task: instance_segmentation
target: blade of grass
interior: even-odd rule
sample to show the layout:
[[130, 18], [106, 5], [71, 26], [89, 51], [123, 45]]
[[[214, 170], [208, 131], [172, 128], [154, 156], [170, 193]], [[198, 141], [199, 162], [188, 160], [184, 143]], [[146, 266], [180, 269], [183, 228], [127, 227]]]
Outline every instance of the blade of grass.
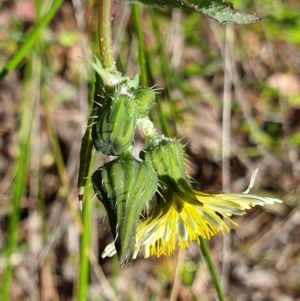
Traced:
[[33, 97], [35, 104], [32, 108], [33, 112], [31, 143], [32, 147], [31, 146], [30, 178], [28, 182], [28, 189], [27, 196], [32, 200], [33, 204], [29, 210], [28, 223], [28, 236], [29, 252], [27, 255], [28, 262], [32, 262], [29, 268], [29, 273], [32, 285], [30, 288], [30, 300], [38, 300], [39, 292], [39, 273], [38, 258], [42, 243], [42, 239], [40, 229], [41, 227], [42, 213], [39, 209], [38, 202], [39, 204], [39, 196], [41, 172], [40, 167], [41, 157], [40, 150], [41, 152], [40, 121], [40, 116], [39, 112], [40, 106], [40, 88], [41, 80], [42, 60], [40, 56], [34, 55], [32, 64], [34, 72], [32, 74], [32, 81], [35, 87], [32, 91]]
[[170, 66], [171, 62], [166, 56], [163, 43], [162, 36], [159, 26], [157, 18], [152, 8], [149, 8], [151, 19], [153, 31], [156, 39], [157, 45], [157, 51], [160, 58], [161, 64], [161, 69], [165, 80], [167, 97], [171, 100], [171, 97], [170, 92], [173, 86], [176, 85], [174, 76]]
[[[165, 81], [166, 87], [166, 92], [167, 98], [170, 104], [172, 118], [176, 121], [176, 115], [175, 110], [170, 91], [175, 84], [176, 86], [176, 79], [172, 73], [169, 64], [169, 62], [165, 54], [163, 44], [162, 38], [159, 27], [157, 19], [152, 8], [149, 8], [151, 19], [153, 31], [156, 39], [157, 48], [157, 52], [159, 56], [161, 64], [161, 68], [163, 76]], [[158, 100], [158, 106], [160, 113], [161, 123], [162, 129], [165, 135], [169, 137], [177, 135], [177, 131], [175, 121], [172, 131], [164, 115], [160, 102]], [[151, 64], [150, 60], [148, 64]]]
[[58, 174], [62, 184], [60, 191], [61, 195], [66, 198], [69, 207], [75, 224], [79, 233], [81, 233], [83, 229], [82, 223], [79, 212], [74, 201], [76, 201], [71, 191], [70, 182], [67, 172], [59, 144], [58, 138], [53, 128], [53, 125], [51, 121], [49, 104], [47, 100], [43, 98], [43, 104], [45, 112], [45, 122], [47, 129], [49, 138], [58, 172]]
[[139, 43], [138, 52], [138, 59], [141, 73], [140, 76], [141, 85], [143, 86], [147, 86], [147, 80], [146, 61], [144, 45], [144, 41], [143, 38], [141, 21], [140, 6], [137, 4], [133, 4], [132, 7], [132, 14], [134, 29]]
[[[37, 39], [37, 40], [34, 46], [35, 54], [32, 60], [32, 68], [33, 70], [31, 79], [35, 88], [32, 91], [32, 96], [36, 104], [32, 108], [33, 113], [31, 143], [30, 172], [31, 176], [28, 182], [28, 197], [33, 200], [33, 206], [29, 209], [28, 224], [28, 237], [29, 251], [25, 260], [32, 263], [29, 268], [29, 275], [31, 282], [29, 296], [30, 300], [38, 300], [40, 291], [39, 284], [39, 272], [40, 268], [38, 264], [38, 257], [41, 250], [42, 242], [42, 236], [40, 231], [42, 218], [42, 213], [39, 209], [38, 203], [40, 202], [39, 189], [40, 191], [41, 165], [40, 166], [41, 158], [41, 140], [40, 133], [41, 121], [39, 112], [40, 106], [40, 102], [42, 61], [42, 57], [36, 53], [41, 54], [42, 39]], [[36, 0], [35, 5], [36, 21], [40, 20], [41, 13], [43, 4], [41, 0]]]
[[[141, 84], [146, 87], [148, 83], [147, 75], [149, 75], [150, 79], [149, 82], [154, 86], [155, 84], [152, 77], [151, 72], [151, 64], [150, 57], [147, 53], [147, 51], [145, 48], [143, 36], [142, 31], [142, 27], [140, 9], [138, 4], [134, 4], [132, 7], [132, 15], [134, 27], [135, 32], [139, 43], [138, 58], [141, 74]], [[160, 98], [157, 97], [157, 101], [160, 119], [161, 127], [163, 132], [167, 137], [171, 137], [171, 131], [167, 121], [163, 112], [163, 108], [162, 107]], [[156, 36], [158, 47], [158, 51], [162, 62], [163, 60], [163, 49], [161, 41], [159, 34]], [[168, 84], [169, 82], [166, 78], [165, 80], [167, 87], [167, 91], [168, 99], [170, 99]], [[156, 23], [153, 25], [154, 31], [159, 30], [158, 25]], [[162, 65], [162, 70], [166, 70], [163, 66], [163, 64]], [[154, 14], [151, 14], [151, 17], [154, 18]], [[149, 74], [147, 74], [147, 69], [148, 69]], [[167, 74], [163, 71], [164, 75]], [[154, 20], [151, 21], [155, 22]]]
[[28, 52], [32, 49], [32, 47], [40, 35], [42, 31], [49, 23], [52, 19], [63, 2], [63, 0], [54, 0], [52, 5], [49, 11], [41, 18], [39, 20], [34, 26], [32, 31], [28, 36], [25, 42], [9, 61], [1, 72], [0, 75], [0, 81], [10, 72], [15, 69]]
[[185, 255], [186, 255], [185, 251], [179, 251], [177, 263], [176, 270], [173, 282], [171, 293], [169, 299], [169, 301], [174, 301], [178, 300], [180, 289], [182, 278], [181, 280], [181, 275], [183, 266], [185, 259]]
[[31, 85], [32, 81], [27, 80], [32, 77], [33, 69], [33, 65], [30, 58], [29, 63], [26, 67], [25, 72], [25, 88], [23, 101], [20, 106], [22, 114], [20, 114], [20, 122], [18, 134], [18, 148], [19, 152], [13, 166], [15, 178], [13, 180], [11, 190], [12, 193], [10, 202], [11, 206], [11, 212], [9, 222], [8, 238], [5, 255], [7, 261], [2, 280], [2, 283], [0, 293], [0, 300], [4, 301], [9, 300], [9, 296], [12, 274], [12, 261], [11, 263], [12, 256], [16, 250], [19, 238], [19, 232], [20, 210], [22, 198], [24, 197], [26, 189], [27, 179], [29, 168], [31, 145], [32, 124], [34, 109], [34, 98], [32, 94], [33, 89]]
[[[233, 49], [234, 39], [234, 28], [232, 24], [228, 24], [226, 27], [225, 49], [224, 51], [225, 55], [224, 60], [224, 83], [223, 102], [222, 125], [222, 187], [224, 192], [230, 191], [230, 134], [231, 118], [232, 96], [230, 77], [229, 73], [231, 73], [232, 67], [232, 60], [231, 53], [230, 49]], [[230, 242], [231, 238], [230, 233], [223, 236], [222, 264], [221, 281], [220, 281], [223, 292], [227, 293], [229, 275], [230, 265]]]
[[[98, 297], [97, 300], [107, 300], [116, 301], [118, 300], [113, 288], [112, 288], [110, 283], [106, 277], [101, 267], [98, 262], [98, 259], [91, 248], [90, 247], [89, 258], [90, 262], [93, 269], [98, 280], [106, 297], [106, 299]], [[118, 262], [118, 264], [118, 269], [120, 266]]]

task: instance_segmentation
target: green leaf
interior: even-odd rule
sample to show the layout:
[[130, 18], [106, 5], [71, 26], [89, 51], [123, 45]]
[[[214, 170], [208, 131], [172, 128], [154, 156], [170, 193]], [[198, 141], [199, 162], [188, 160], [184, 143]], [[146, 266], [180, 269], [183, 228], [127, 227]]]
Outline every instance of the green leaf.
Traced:
[[137, 0], [140, 2], [147, 5], [156, 7], [160, 7], [177, 8], [182, 9], [189, 12], [196, 12], [206, 16], [215, 20], [222, 24], [225, 23], [232, 22], [240, 24], [247, 24], [257, 22], [261, 20], [261, 18], [255, 15], [243, 13], [235, 9], [232, 3], [226, 1], [220, 0]]

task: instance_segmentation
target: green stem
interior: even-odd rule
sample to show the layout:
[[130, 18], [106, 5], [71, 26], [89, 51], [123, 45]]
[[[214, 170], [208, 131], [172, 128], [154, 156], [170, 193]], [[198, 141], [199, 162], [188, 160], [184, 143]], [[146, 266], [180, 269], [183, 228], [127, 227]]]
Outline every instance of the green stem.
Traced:
[[90, 264], [89, 259], [90, 242], [91, 222], [91, 209], [92, 205], [90, 201], [91, 194], [86, 192], [83, 203], [82, 215], [82, 219], [84, 230], [80, 237], [80, 258], [79, 269], [78, 280], [77, 287], [78, 285], [77, 292], [78, 290], [77, 299], [79, 301], [83, 301], [87, 300], [89, 281]]
[[225, 300], [220, 284], [215, 267], [212, 260], [210, 253], [209, 248], [207, 244], [207, 241], [201, 237], [200, 238], [200, 243], [201, 249], [207, 265], [212, 278], [212, 280], [216, 289], [219, 300], [220, 301], [225, 301]]
[[115, 63], [114, 61], [112, 48], [111, 31], [111, 0], [99, 0], [98, 7], [98, 35], [100, 54], [100, 60], [104, 68], [107, 69], [115, 67]]
[[[99, 77], [96, 73], [96, 79], [94, 93], [94, 101], [92, 105], [92, 110], [88, 122], [87, 128], [81, 144], [80, 161], [78, 185], [79, 193], [79, 200], [83, 200], [82, 221], [84, 230], [81, 234], [80, 245], [80, 262], [78, 280], [78, 288], [77, 301], [83, 301], [87, 299], [90, 265], [89, 259], [90, 239], [90, 207], [91, 205], [89, 201], [91, 199], [91, 195], [87, 191], [86, 187], [88, 183], [87, 178], [90, 185], [90, 177], [89, 177], [92, 158], [93, 146], [91, 135], [92, 125], [94, 121], [94, 117], [97, 113], [98, 108], [99, 96], [101, 92], [99, 80]], [[100, 56], [101, 65], [106, 69], [110, 69], [115, 68], [115, 63], [113, 57], [111, 35], [111, 0], [99, 0], [98, 5], [98, 33]]]
[[[92, 110], [88, 121], [87, 128], [84, 135], [82, 139], [80, 155], [80, 161], [78, 183], [78, 195], [80, 202], [84, 197], [84, 193], [86, 185], [86, 181], [88, 176], [88, 172], [90, 168], [90, 164], [92, 157], [93, 148], [93, 144], [91, 136], [92, 124], [95, 120], [94, 117], [97, 113], [97, 102], [99, 102], [99, 95], [102, 91], [98, 92], [99, 86], [98, 76], [96, 72], [95, 92], [94, 95], [94, 101], [92, 105]], [[113, 57], [112, 45], [111, 36], [111, 23], [110, 19], [111, 15], [111, 0], [99, 0], [98, 5], [98, 34], [100, 55], [100, 59], [102, 66], [106, 69], [115, 68], [115, 63]]]

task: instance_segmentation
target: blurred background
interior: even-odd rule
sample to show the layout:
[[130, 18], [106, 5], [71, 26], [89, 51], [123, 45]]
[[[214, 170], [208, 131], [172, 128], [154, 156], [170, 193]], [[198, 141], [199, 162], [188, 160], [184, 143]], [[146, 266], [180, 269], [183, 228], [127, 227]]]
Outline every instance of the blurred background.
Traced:
[[[141, 4], [142, 28], [145, 46], [149, 87], [154, 85], [161, 90], [157, 98], [173, 136], [185, 142], [188, 159], [187, 173], [195, 180], [195, 187], [203, 191], [221, 191], [240, 192], [246, 190], [252, 173], [258, 167], [259, 171], [252, 193], [279, 198], [284, 203], [251, 209], [245, 215], [232, 218], [240, 225], [224, 236], [218, 235], [208, 242], [227, 300], [248, 301], [287, 301], [300, 300], [300, 98], [300, 4], [298, 0], [238, 0], [232, 1], [240, 11], [259, 14], [263, 22], [247, 25], [221, 25], [198, 14], [166, 9], [151, 9]], [[65, 1], [17, 67], [1, 80], [0, 88], [0, 283], [5, 277], [7, 247], [13, 238], [17, 246], [12, 252], [11, 263], [10, 300], [75, 300], [78, 282], [79, 264], [79, 237], [76, 216], [70, 212], [80, 206], [77, 197], [77, 182], [80, 146], [89, 112], [94, 75], [82, 58], [92, 59], [93, 54], [98, 55], [95, 1]], [[216, 293], [198, 245], [193, 243], [185, 252], [175, 252], [173, 256], [147, 259], [139, 257], [128, 266], [121, 269], [116, 257], [101, 259], [101, 253], [112, 239], [102, 206], [90, 190], [91, 222], [91, 267], [87, 300], [126, 300], [130, 301], [197, 300], [205, 301], [216, 300]], [[39, 22], [51, 7], [52, 1], [14, 0], [2, 0], [0, 4], [0, 71], [19, 50], [29, 33], [39, 26]], [[139, 73], [138, 58], [138, 44], [129, 6], [115, 1], [112, 8], [114, 53], [119, 70], [130, 76]], [[156, 105], [150, 115], [160, 132], [161, 116]], [[135, 141], [136, 153], [143, 147], [143, 135], [137, 130]], [[107, 158], [96, 154], [93, 170], [102, 165]], [[12, 202], [19, 205], [17, 210], [11, 207]]]

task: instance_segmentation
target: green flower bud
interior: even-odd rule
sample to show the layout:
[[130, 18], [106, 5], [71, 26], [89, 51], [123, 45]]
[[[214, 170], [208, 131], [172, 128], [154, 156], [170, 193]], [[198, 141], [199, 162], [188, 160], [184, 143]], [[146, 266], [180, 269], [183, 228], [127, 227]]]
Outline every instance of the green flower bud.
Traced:
[[136, 230], [139, 220], [141, 212], [145, 205], [152, 197], [157, 190], [158, 182], [158, 178], [152, 167], [131, 157], [122, 157], [105, 164], [92, 175], [92, 181], [93, 187], [99, 199], [104, 205], [106, 209], [119, 261], [122, 266], [130, 263], [135, 251]]
[[143, 118], [147, 116], [155, 100], [155, 93], [153, 89], [146, 87], [141, 87], [137, 89], [134, 97], [137, 103], [138, 107], [138, 118]]
[[148, 163], [152, 165], [159, 177], [167, 177], [174, 181], [187, 178], [186, 177], [184, 165], [184, 153], [182, 144], [178, 141], [174, 139], [163, 137], [156, 137], [152, 142], [152, 143], [147, 149], [142, 151], [140, 154], [141, 159]]
[[96, 150], [97, 150], [107, 155], [113, 155], [118, 156], [131, 146], [134, 135], [137, 116], [137, 105], [133, 98], [127, 94], [121, 94], [116, 92], [111, 95], [107, 95], [103, 105], [99, 106], [97, 119], [92, 129], [92, 137]]
[[150, 146], [145, 150], [140, 153], [140, 156], [146, 163], [151, 164], [154, 170], [158, 175], [160, 182], [159, 193], [164, 196], [164, 200], [168, 202], [173, 190], [176, 190], [179, 195], [184, 194], [186, 198], [188, 193], [190, 199], [196, 199], [190, 192], [191, 185], [186, 175], [184, 165], [184, 152], [182, 144], [178, 141], [174, 139], [168, 138], [164, 137], [157, 137], [152, 140]]

